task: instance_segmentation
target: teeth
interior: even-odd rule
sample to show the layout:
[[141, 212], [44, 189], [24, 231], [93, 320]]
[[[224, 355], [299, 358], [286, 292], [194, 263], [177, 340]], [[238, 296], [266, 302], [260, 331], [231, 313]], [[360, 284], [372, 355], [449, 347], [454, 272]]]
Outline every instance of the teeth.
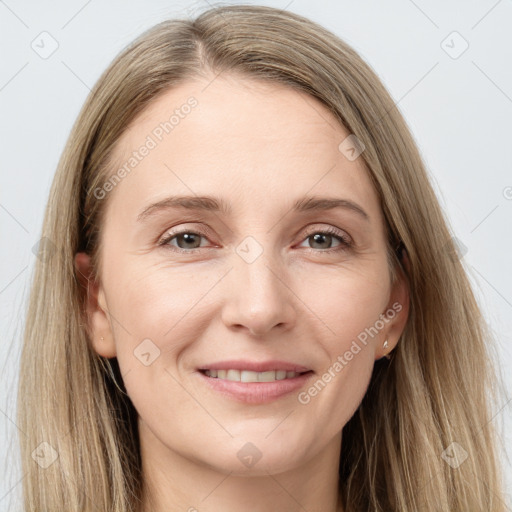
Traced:
[[257, 372], [245, 370], [227, 369], [229, 370], [205, 370], [205, 374], [210, 377], [233, 381], [244, 382], [272, 382], [278, 380], [293, 378], [301, 374], [297, 372], [281, 370], [273, 371]]
[[233, 369], [229, 369], [226, 371], [226, 375], [225, 380], [238, 381], [240, 381], [240, 371], [238, 370]]
[[236, 380], [240, 380], [242, 382], [258, 382], [258, 373], [253, 371], [241, 371], [240, 374], [240, 378]]

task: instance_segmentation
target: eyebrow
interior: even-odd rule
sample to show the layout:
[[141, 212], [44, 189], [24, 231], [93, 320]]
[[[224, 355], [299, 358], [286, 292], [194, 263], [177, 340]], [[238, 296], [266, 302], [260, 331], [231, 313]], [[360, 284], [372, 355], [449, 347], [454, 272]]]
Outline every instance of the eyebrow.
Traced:
[[[143, 209], [137, 217], [137, 221], [143, 221], [150, 217], [159, 211], [172, 208], [189, 210], [194, 211], [203, 211], [218, 212], [229, 216], [232, 212], [231, 205], [222, 199], [211, 196], [171, 196], [150, 205]], [[369, 216], [361, 206], [347, 199], [312, 196], [306, 196], [296, 201], [292, 206], [292, 210], [296, 212], [326, 211], [339, 208], [354, 212], [367, 221], [371, 220]]]

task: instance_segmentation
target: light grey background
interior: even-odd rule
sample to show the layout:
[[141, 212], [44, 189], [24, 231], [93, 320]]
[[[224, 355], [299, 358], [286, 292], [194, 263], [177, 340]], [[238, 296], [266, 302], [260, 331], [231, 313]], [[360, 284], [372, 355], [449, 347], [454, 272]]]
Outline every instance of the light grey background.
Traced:
[[[487, 319], [499, 342], [499, 359], [507, 388], [511, 386], [510, 364], [512, 360], [512, 279], [510, 268], [512, 249], [512, 168], [510, 119], [512, 115], [512, 3], [506, 0], [434, 2], [398, 0], [384, 2], [319, 0], [274, 0], [260, 3], [300, 13], [324, 25], [352, 45], [381, 77], [407, 121], [418, 144], [454, 233], [467, 250], [463, 258]], [[22, 475], [16, 457], [15, 435], [25, 435], [15, 426], [15, 402], [21, 334], [34, 261], [33, 246], [38, 242], [44, 208], [56, 166], [72, 125], [88, 93], [104, 69], [124, 46], [152, 25], [169, 17], [191, 17], [208, 8], [207, 1], [117, 1], [80, 0], [47, 2], [0, 0], [0, 42], [3, 54], [0, 69], [0, 197], [1, 255], [0, 275], [1, 331], [0, 356], [0, 511], [14, 510], [19, 500]], [[507, 393], [491, 420], [505, 436], [504, 445], [511, 453], [512, 431], [511, 404]], [[504, 450], [507, 490], [512, 494], [512, 468]], [[50, 56], [42, 54], [58, 43], [56, 51]]]

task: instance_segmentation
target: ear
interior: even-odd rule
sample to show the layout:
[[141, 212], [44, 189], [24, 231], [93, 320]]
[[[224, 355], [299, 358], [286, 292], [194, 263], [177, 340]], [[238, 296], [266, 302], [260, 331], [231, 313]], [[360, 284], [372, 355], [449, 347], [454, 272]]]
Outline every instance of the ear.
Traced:
[[[381, 343], [376, 348], [375, 360], [380, 359], [389, 353], [395, 348], [404, 329], [409, 315], [410, 301], [410, 293], [408, 280], [402, 267], [399, 266], [396, 279], [392, 286], [389, 302], [385, 313], [390, 319], [382, 333]], [[410, 264], [406, 250], [404, 249], [401, 255], [401, 263], [409, 272]], [[388, 340], [388, 344], [387, 348], [382, 347], [384, 340]], [[391, 312], [395, 312], [392, 318]], [[386, 314], [389, 310], [390, 314]]]
[[84, 252], [76, 253], [74, 261], [76, 274], [84, 293], [84, 308], [87, 320], [87, 330], [93, 349], [100, 355], [106, 358], [111, 358], [116, 356], [114, 340], [106, 306], [105, 294], [102, 285], [96, 280], [94, 280], [92, 272], [91, 257]]

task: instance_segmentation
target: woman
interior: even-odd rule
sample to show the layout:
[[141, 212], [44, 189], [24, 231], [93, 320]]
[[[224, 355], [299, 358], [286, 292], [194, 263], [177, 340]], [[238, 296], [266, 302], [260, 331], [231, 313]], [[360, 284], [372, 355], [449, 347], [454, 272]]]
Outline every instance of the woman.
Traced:
[[407, 126], [377, 76], [348, 45], [318, 25], [295, 14], [261, 6], [229, 6], [209, 10], [193, 21], [168, 20], [146, 32], [117, 57], [99, 80], [78, 117], [57, 170], [42, 229], [52, 247], [36, 268], [23, 349], [19, 401], [23, 453], [25, 510], [110, 511], [359, 511], [505, 510], [490, 410], [494, 375], [488, 350], [490, 339], [441, 210]]

